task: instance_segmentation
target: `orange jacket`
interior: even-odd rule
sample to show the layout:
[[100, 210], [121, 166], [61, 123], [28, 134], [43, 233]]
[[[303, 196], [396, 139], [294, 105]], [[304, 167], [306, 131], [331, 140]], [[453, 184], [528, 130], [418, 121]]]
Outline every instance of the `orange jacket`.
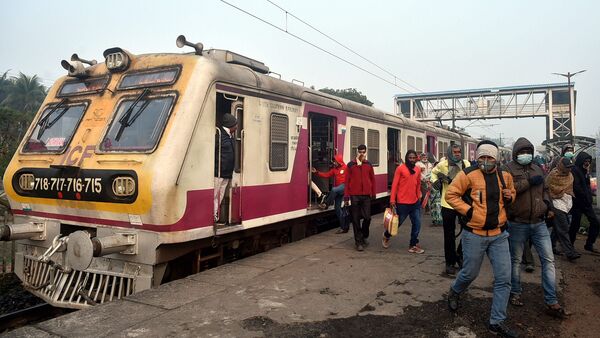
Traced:
[[414, 170], [414, 174], [411, 175], [408, 168], [404, 163], [397, 168], [395, 172], [391, 189], [390, 203], [409, 204], [414, 204], [421, 198], [421, 184], [420, 180], [421, 168], [415, 165]]
[[[473, 233], [482, 236], [495, 236], [502, 232], [501, 228], [505, 226], [507, 218], [504, 201], [502, 197], [502, 185], [497, 172], [490, 174], [485, 174], [476, 166], [472, 166], [463, 170], [457, 175], [448, 188], [446, 199], [449, 204], [460, 214], [465, 215], [469, 214], [469, 209], [473, 209], [471, 218], [466, 225]], [[511, 174], [503, 170], [502, 173], [506, 188], [511, 190], [511, 202], [515, 200], [516, 194]], [[472, 205], [467, 204], [461, 197], [470, 190]]]

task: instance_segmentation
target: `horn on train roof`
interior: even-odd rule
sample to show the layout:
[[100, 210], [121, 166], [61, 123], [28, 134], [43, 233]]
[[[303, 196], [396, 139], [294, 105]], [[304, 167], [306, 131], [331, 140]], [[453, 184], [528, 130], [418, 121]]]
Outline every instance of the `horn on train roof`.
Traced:
[[195, 54], [198, 55], [202, 55], [203, 48], [203, 44], [201, 43], [197, 43], [195, 44], [188, 41], [186, 39], [184, 35], [179, 35], [176, 40], [176, 44], [178, 48], [183, 48], [184, 46], [188, 46], [194, 48], [195, 50]]

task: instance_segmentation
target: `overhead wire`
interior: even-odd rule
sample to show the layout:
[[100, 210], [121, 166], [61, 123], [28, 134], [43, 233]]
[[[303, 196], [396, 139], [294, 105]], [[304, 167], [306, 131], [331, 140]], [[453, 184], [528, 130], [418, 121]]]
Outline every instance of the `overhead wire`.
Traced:
[[241, 12], [254, 18], [291, 36], [331, 56], [356, 68], [391, 85], [401, 89], [408, 93], [412, 92], [401, 86], [396, 83], [392, 82], [385, 78], [366, 69], [331, 52], [311, 42], [276, 25], [262, 18], [239, 7], [224, 0], [219, 0], [222, 2], [236, 9]]
[[423, 93], [423, 91], [416, 87], [382, 67], [345, 45], [329, 35], [323, 32], [319, 29], [287, 10], [281, 7], [281, 6], [270, 0], [266, 0], [274, 6], [285, 12], [286, 16], [286, 28], [287, 26], [287, 15], [289, 15], [305, 25], [309, 27], [320, 34], [326, 37], [340, 46], [354, 54], [374, 66], [378, 68], [392, 77], [396, 80], [398, 80], [419, 92]]

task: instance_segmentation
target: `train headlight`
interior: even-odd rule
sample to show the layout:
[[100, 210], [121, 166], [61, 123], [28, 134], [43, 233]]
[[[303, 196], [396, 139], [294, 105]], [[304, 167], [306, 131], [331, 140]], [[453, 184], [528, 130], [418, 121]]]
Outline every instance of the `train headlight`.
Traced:
[[126, 70], [129, 66], [130, 62], [130, 57], [128, 53], [120, 48], [116, 47], [105, 50], [103, 54], [105, 58], [105, 62], [108, 69], [112, 72], [117, 72]]
[[19, 187], [23, 190], [33, 190], [35, 185], [35, 179], [33, 174], [22, 174], [19, 178]]
[[119, 176], [114, 179], [112, 183], [112, 190], [115, 195], [121, 197], [132, 196], [135, 192], [135, 180], [131, 177], [123, 176]]

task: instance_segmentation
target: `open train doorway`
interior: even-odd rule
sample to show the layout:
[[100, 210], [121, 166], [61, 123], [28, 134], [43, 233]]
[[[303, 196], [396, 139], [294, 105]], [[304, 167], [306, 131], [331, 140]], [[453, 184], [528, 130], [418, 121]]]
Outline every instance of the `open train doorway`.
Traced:
[[[334, 117], [313, 113], [309, 114], [309, 133], [310, 137], [309, 150], [309, 169], [313, 168], [320, 172], [325, 172], [329, 171], [336, 151], [335, 136], [336, 121]], [[317, 207], [319, 203], [322, 203], [322, 198], [330, 191], [333, 184], [333, 178], [327, 178], [321, 177], [309, 170], [308, 208], [313, 208]]]
[[[244, 100], [241, 96], [222, 93], [217, 93], [216, 103], [215, 148], [215, 184], [214, 188], [215, 224], [217, 228], [229, 225], [241, 224], [242, 219], [241, 199], [243, 178], [243, 157], [244, 151], [243, 147], [244, 125]], [[235, 127], [228, 128], [232, 116], [225, 118], [226, 114], [234, 116], [237, 123]]]
[[388, 156], [387, 165], [387, 177], [388, 189], [391, 189], [392, 184], [394, 175], [396, 169], [401, 163], [401, 142], [400, 144], [401, 136], [401, 131], [397, 129], [392, 128], [388, 128], [387, 137], [387, 152]]

